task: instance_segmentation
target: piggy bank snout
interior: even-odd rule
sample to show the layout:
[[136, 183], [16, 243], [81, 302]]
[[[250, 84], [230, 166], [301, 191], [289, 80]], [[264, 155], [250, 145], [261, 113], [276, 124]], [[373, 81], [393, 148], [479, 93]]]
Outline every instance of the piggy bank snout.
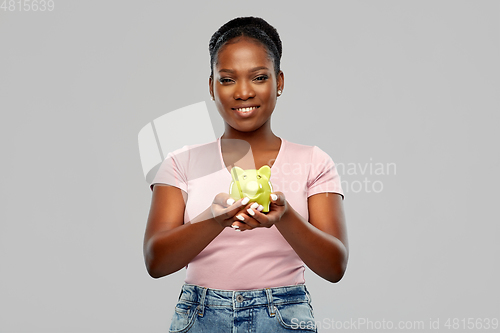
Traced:
[[245, 186], [245, 192], [250, 195], [252, 196], [258, 193], [261, 188], [262, 188], [260, 184], [256, 181], [249, 181]]

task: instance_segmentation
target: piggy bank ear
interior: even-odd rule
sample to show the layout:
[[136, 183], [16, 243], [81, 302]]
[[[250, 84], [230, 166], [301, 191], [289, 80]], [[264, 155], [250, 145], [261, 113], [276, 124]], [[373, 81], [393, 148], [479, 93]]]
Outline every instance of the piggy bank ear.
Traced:
[[242, 168], [236, 166], [231, 169], [231, 173], [234, 179], [239, 181], [245, 172]]
[[266, 177], [268, 179], [270, 179], [271, 171], [270, 167], [267, 165], [263, 165], [258, 171], [259, 174]]

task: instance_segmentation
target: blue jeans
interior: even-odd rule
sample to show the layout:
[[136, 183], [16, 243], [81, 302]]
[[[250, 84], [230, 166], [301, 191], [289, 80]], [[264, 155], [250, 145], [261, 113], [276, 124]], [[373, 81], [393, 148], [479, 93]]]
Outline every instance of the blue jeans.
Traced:
[[173, 315], [169, 332], [188, 332], [192, 333], [205, 332], [230, 333], [244, 333], [317, 332], [312, 308], [310, 295], [305, 285], [297, 285], [271, 288], [247, 290], [223, 290], [207, 288], [190, 284], [184, 284]]

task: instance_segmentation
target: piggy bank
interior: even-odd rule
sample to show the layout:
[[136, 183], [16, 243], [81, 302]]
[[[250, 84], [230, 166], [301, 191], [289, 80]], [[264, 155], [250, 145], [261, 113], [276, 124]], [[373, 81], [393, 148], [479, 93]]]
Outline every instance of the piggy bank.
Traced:
[[273, 191], [271, 181], [270, 183], [271, 170], [268, 165], [264, 165], [259, 170], [251, 169], [245, 170], [236, 166], [231, 169], [232, 180], [229, 193], [234, 200], [239, 200], [240, 198], [249, 197], [250, 202], [256, 202], [263, 206], [262, 212], [269, 212], [270, 195]]

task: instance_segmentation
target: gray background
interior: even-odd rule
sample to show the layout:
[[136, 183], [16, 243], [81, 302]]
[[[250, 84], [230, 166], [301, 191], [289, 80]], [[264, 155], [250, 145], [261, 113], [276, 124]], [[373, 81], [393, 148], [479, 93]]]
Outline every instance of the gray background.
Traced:
[[[324, 323], [365, 320], [374, 322], [423, 322], [428, 332], [430, 320], [439, 320], [442, 331], [447, 318], [499, 318], [498, 221], [498, 129], [499, 117], [500, 1], [306, 1], [302, 2], [228, 1], [55, 1], [54, 12], [0, 11], [1, 188], [0, 263], [0, 332], [166, 332], [184, 276], [184, 270], [157, 280], [148, 276], [143, 260], [142, 243], [152, 193], [142, 173], [137, 140], [139, 129], [166, 112], [206, 100], [216, 136], [222, 135], [223, 124], [208, 94], [209, 59], [208, 38], [223, 24], [236, 16], [259, 15], [277, 28], [283, 41], [282, 69], [285, 74], [285, 88], [271, 121], [274, 132], [290, 141], [322, 147], [339, 165], [357, 164], [342, 175], [350, 245], [350, 261], [343, 281], [334, 285], [308, 271], [305, 279], [313, 298], [316, 320]], [[395, 163], [396, 171], [380, 175], [369, 171], [369, 165]], [[384, 188], [376, 193], [370, 187], [360, 190], [358, 185], [378, 182]], [[362, 326], [350, 330], [374, 331]]]

